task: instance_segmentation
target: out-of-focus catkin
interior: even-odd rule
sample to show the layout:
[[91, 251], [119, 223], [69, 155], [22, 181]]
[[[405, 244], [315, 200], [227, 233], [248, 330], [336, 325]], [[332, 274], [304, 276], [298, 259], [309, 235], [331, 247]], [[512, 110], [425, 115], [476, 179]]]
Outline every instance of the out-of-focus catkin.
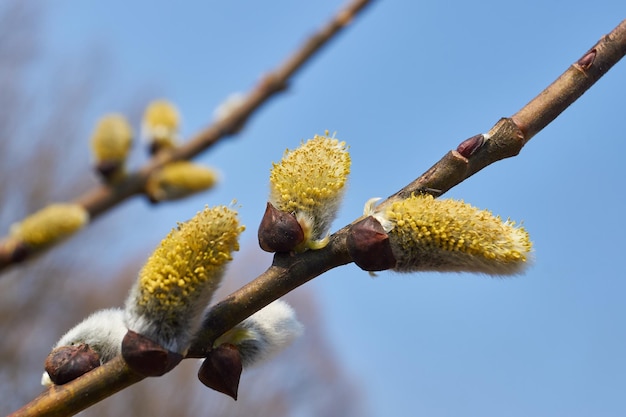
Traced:
[[172, 148], [178, 145], [180, 124], [180, 115], [178, 110], [174, 104], [167, 100], [161, 99], [152, 101], [147, 107], [143, 116], [142, 131], [142, 135], [149, 145], [152, 153], [164, 148]]
[[20, 222], [12, 225], [10, 231], [10, 235], [15, 239], [31, 248], [40, 248], [54, 243], [71, 235], [86, 225], [89, 220], [89, 213], [82, 206], [75, 204], [58, 203], [52, 204], [29, 216]]
[[173, 200], [180, 199], [211, 188], [218, 182], [218, 175], [216, 171], [211, 168], [186, 161], [177, 161], [167, 164], [162, 168], [153, 172], [149, 177], [146, 184], [146, 192], [151, 201], [155, 202], [167, 200]]
[[120, 114], [115, 113], [105, 115], [98, 120], [91, 137], [91, 148], [95, 166], [98, 171], [107, 182], [116, 182], [124, 176], [125, 172], [125, 163], [131, 149], [133, 138], [133, 133], [132, 129], [124, 116]]

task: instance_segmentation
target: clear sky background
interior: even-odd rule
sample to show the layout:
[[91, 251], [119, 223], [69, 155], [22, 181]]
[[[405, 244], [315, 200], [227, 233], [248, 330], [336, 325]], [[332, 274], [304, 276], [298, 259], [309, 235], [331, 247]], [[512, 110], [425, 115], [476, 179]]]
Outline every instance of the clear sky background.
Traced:
[[[518, 157], [498, 162], [451, 190], [445, 197], [458, 198], [502, 216], [523, 221], [534, 242], [536, 262], [523, 277], [495, 279], [469, 274], [397, 274], [384, 272], [374, 279], [352, 265], [336, 269], [307, 284], [316, 290], [329, 334], [346, 369], [359, 381], [371, 416], [626, 416], [626, 233], [624, 188], [626, 144], [626, 62], [621, 62], [553, 123], [533, 138]], [[256, 229], [264, 209], [270, 163], [279, 160], [284, 150], [327, 129], [350, 145], [353, 163], [350, 185], [336, 228], [358, 217], [367, 198], [388, 196], [415, 178], [466, 137], [489, 130], [500, 117], [513, 115], [626, 16], [625, 1], [436, 2], [431, 1], [378, 1], [297, 75], [289, 90], [263, 107], [236, 138], [225, 140], [198, 160], [219, 168], [224, 179], [216, 190], [196, 198], [156, 208], [117, 251], [141, 245], [152, 249], [176, 222], [190, 217], [205, 204], [226, 204], [236, 198], [247, 230], [241, 245], [251, 250], [256, 244]], [[344, 3], [338, 0], [300, 1], [73, 1], [52, 1], [46, 24], [46, 56], [77, 66], [101, 65], [110, 77], [102, 97], [126, 97], [134, 91], [154, 91], [178, 103], [184, 118], [183, 134], [188, 137], [211, 122], [213, 109], [231, 93], [249, 90], [263, 73], [275, 67]], [[129, 101], [105, 100], [85, 124], [86, 137], [99, 114], [124, 108]], [[42, 67], [38, 77], [53, 77], [53, 69]]]

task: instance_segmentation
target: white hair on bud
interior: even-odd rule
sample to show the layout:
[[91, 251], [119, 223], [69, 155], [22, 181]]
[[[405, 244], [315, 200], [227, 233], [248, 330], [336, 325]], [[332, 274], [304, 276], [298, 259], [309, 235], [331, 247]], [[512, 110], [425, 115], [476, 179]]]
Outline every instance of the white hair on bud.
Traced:
[[379, 197], [375, 197], [367, 200], [364, 206], [363, 214], [366, 216], [369, 216], [374, 214], [376, 206], [376, 203], [382, 199]]
[[[92, 314], [71, 329], [61, 337], [54, 347], [54, 349], [65, 346], [71, 346], [81, 344], [86, 344], [99, 355], [100, 363], [104, 364], [120, 354], [121, 350], [121, 343], [127, 331], [124, 321], [124, 311], [118, 308], [111, 308], [98, 311]], [[41, 383], [46, 386], [53, 384], [47, 372], [43, 372]]]
[[244, 368], [256, 365], [270, 358], [288, 346], [303, 333], [303, 326], [297, 319], [294, 311], [289, 304], [281, 300], [277, 300], [257, 312], [243, 321], [218, 339], [215, 344], [231, 343], [238, 347]]

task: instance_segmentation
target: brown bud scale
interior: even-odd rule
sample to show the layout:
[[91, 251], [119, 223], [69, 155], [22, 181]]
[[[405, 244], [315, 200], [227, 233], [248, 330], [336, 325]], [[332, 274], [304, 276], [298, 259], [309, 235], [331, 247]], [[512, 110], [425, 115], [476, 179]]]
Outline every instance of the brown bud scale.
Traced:
[[272, 204], [268, 202], [258, 232], [258, 238], [260, 247], [267, 252], [287, 252], [291, 251], [304, 240], [304, 233], [295, 216], [289, 213], [276, 209]]
[[29, 255], [31, 255], [33, 250], [31, 246], [25, 243], [20, 241], [21, 242], [17, 242], [11, 254], [11, 262], [18, 263], [22, 262], [27, 259]]
[[119, 161], [100, 161], [95, 168], [97, 171], [105, 180], [109, 180], [113, 177], [119, 172], [121, 165]]
[[240, 354], [238, 348], [231, 344], [225, 343], [211, 350], [204, 361], [198, 373], [198, 377], [201, 382], [208, 387], [229, 396], [237, 401], [238, 388], [241, 374], [243, 368]]
[[350, 229], [347, 238], [347, 246], [350, 256], [357, 266], [366, 271], [379, 271], [393, 268], [396, 264], [396, 260], [393, 254], [387, 233], [384, 230], [380, 223], [374, 217], [370, 216], [354, 224]]
[[99, 355], [86, 344], [79, 344], [70, 346], [62, 346], [55, 349], [47, 356], [45, 363], [45, 370], [54, 384], [59, 385], [67, 383], [100, 366], [100, 360]]
[[483, 134], [478, 134], [467, 139], [462, 142], [458, 145], [457, 150], [460, 154], [466, 158], [468, 158], [476, 152], [484, 143], [485, 139]]
[[183, 359], [183, 355], [166, 349], [157, 343], [146, 337], [138, 333], [129, 330], [122, 341], [122, 356], [130, 368], [135, 372], [144, 376], [160, 376], [170, 371]]
[[590, 50], [577, 61], [577, 63], [581, 68], [581, 69], [585, 71], [589, 69], [593, 64], [595, 60], [597, 52], [595, 48], [593, 48]]

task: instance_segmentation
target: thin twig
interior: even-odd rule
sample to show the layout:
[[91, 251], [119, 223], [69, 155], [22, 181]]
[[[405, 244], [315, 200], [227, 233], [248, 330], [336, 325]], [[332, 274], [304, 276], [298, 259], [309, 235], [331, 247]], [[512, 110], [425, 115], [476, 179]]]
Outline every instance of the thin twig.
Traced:
[[[260, 81], [246, 96], [243, 102], [226, 118], [218, 120], [176, 149], [158, 153], [136, 172], [130, 175], [122, 182], [114, 187], [103, 185], [97, 186], [72, 201], [82, 206], [89, 212], [92, 220], [133, 196], [143, 194], [146, 182], [151, 173], [170, 162], [178, 160], [189, 160], [206, 150], [223, 137], [234, 134], [243, 126], [250, 116], [272, 97], [286, 89], [290, 80], [295, 73], [344, 28], [369, 4], [372, 0], [354, 0], [338, 13], [323, 27], [308, 38], [303, 45], [274, 70], [263, 77]], [[15, 263], [23, 261], [49, 248], [49, 246], [24, 253], [15, 253], [19, 248], [11, 238], [0, 239], [0, 271]]]
[[[626, 19], [589, 51], [595, 51], [595, 60], [589, 60], [586, 54], [556, 81], [511, 118], [502, 119], [489, 131], [487, 140], [475, 142], [480, 146], [469, 146], [473, 151], [468, 157], [461, 155], [468, 149], [465, 145], [458, 151], [451, 151], [420, 177], [387, 199], [382, 205], [417, 192], [432, 192], [438, 194], [444, 192], [486, 166], [499, 160], [516, 155], [530, 138], [555, 118], [626, 54]], [[331, 236], [329, 244], [324, 249], [296, 254], [276, 254], [271, 267], [256, 279], [229, 296], [209, 311], [202, 330], [197, 336], [187, 357], [202, 357], [217, 337], [249, 316], [290, 291], [331, 269], [351, 262], [346, 246], [349, 224]], [[112, 361], [65, 385], [52, 388], [44, 393], [9, 417], [71, 415], [120, 390], [142, 379], [131, 372], [120, 356]]]

